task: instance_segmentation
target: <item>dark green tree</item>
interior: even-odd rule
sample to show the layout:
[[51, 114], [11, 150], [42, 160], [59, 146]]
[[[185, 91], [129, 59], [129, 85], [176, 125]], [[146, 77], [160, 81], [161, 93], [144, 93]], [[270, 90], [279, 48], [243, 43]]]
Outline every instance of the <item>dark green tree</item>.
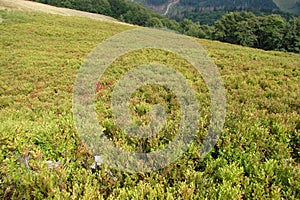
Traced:
[[239, 40], [241, 40], [241, 38], [237, 39], [237, 32], [239, 32], [240, 27], [240, 23], [249, 19], [251, 19], [255, 18], [255, 15], [251, 13], [247, 12], [243, 12], [239, 13], [229, 13], [225, 15], [219, 20], [217, 20], [215, 24], [215, 28], [214, 39], [215, 39], [226, 42], [237, 44], [239, 44]]
[[251, 18], [249, 18], [243, 21], [237, 23], [237, 28], [235, 33], [234, 34], [235, 37], [238, 45], [239, 43], [240, 45], [254, 47], [257, 43], [258, 38], [256, 34], [255, 36], [256, 28], [255, 30], [257, 21], [255, 17]]
[[292, 18], [291, 20], [289, 20], [287, 24], [282, 42], [282, 47], [284, 50], [293, 52], [300, 53], [300, 17], [296, 18]]
[[146, 25], [149, 27], [160, 28], [162, 28], [164, 26], [160, 19], [156, 17], [153, 17], [148, 20]]
[[281, 49], [283, 40], [286, 23], [285, 19], [283, 18], [279, 15], [271, 15], [267, 16], [259, 17], [258, 28], [257, 32], [258, 42], [258, 48], [261, 48], [267, 50], [279, 50]]

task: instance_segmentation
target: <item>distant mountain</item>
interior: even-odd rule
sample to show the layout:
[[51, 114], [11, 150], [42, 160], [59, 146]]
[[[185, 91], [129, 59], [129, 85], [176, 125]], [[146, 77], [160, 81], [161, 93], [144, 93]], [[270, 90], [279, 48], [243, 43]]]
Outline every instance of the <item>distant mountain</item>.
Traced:
[[199, 21], [203, 24], [213, 24], [214, 21], [218, 19], [227, 12], [232, 11], [240, 11], [244, 10], [253, 12], [258, 15], [262, 14], [266, 14], [288, 12], [295, 14], [300, 14], [300, 0], [234, 0], [132, 0], [132, 1], [143, 4], [144, 6], [153, 10], [159, 13], [167, 16], [172, 19], [179, 21], [185, 18], [190, 19], [194, 21]]
[[293, 13], [299, 15], [300, 15], [300, 0], [273, 0], [276, 5], [283, 11]]

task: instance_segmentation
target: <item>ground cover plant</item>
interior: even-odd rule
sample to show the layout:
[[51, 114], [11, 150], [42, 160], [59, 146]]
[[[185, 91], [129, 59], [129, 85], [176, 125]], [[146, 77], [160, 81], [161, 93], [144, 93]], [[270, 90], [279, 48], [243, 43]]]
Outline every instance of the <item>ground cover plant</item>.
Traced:
[[[149, 106], [158, 102], [168, 108], [168, 124], [166, 131], [147, 141], [134, 140], [125, 136], [114, 123], [109, 110], [110, 94], [114, 84], [125, 72], [133, 67], [146, 62], [159, 62], [172, 67], [182, 73], [191, 83], [197, 92], [197, 96], [201, 107], [200, 125], [196, 140], [185, 154], [173, 164], [157, 172], [133, 174], [125, 173], [101, 165], [94, 169], [90, 167], [94, 161], [93, 156], [79, 138], [73, 122], [72, 109], [72, 100], [73, 86], [77, 72], [88, 53], [102, 41], [116, 34], [134, 27], [113, 23], [77, 17], [69, 17], [31, 12], [7, 11], [0, 11], [0, 17], [4, 20], [0, 24], [0, 147], [0, 197], [4, 199], [182, 199], [300, 199], [300, 86], [300, 58], [298, 54], [261, 50], [205, 40], [196, 40], [204, 46], [218, 67], [225, 84], [227, 101], [227, 115], [223, 132], [214, 149], [204, 158], [199, 158], [198, 151], [201, 146], [201, 140], [206, 133], [210, 116], [208, 91], [201, 77], [195, 75], [193, 67], [173, 54], [158, 50], [148, 49], [133, 52], [119, 58], [109, 68], [97, 85], [97, 100], [95, 104], [99, 121], [105, 129], [105, 134], [117, 144], [130, 151], [150, 151], [161, 147], [172, 139], [178, 118], [178, 104], [173, 94], [165, 88], [155, 85], [142, 87], [132, 96], [131, 105], [132, 114], [137, 123], [148, 123]], [[49, 167], [47, 161], [58, 162], [56, 166]]]

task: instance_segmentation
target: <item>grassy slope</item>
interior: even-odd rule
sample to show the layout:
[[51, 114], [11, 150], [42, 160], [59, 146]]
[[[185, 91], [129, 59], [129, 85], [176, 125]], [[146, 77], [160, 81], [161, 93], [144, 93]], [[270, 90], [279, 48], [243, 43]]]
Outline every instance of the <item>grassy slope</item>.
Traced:
[[[112, 179], [102, 168], [94, 172], [89, 167], [93, 162], [92, 157], [80, 142], [73, 124], [71, 107], [73, 82], [81, 63], [88, 53], [102, 41], [117, 33], [133, 27], [77, 17], [68, 17], [46, 14], [1, 11], [0, 16], [5, 20], [0, 25], [0, 39], [1, 43], [0, 54], [0, 162], [0, 196], [6, 198], [52, 198], [92, 199], [104, 197], [126, 199], [131, 197], [144, 198], [158, 197], [162, 199], [213, 198], [257, 198], [261, 199], [272, 198], [300, 198], [300, 158], [299, 154], [300, 136], [299, 80], [300, 72], [300, 55], [278, 52], [270, 52], [204, 40], [198, 40], [207, 50], [218, 66], [224, 80], [227, 92], [227, 118], [224, 131], [215, 149], [204, 160], [199, 160], [197, 153], [199, 142], [195, 142], [189, 152], [168, 168], [149, 174], [126, 174], [112, 170], [116, 179]], [[187, 63], [182, 62], [178, 65], [177, 58], [158, 51], [137, 51], [125, 58], [120, 58], [106, 75], [101, 84], [112, 85], [123, 72], [114, 71], [122, 66], [133, 66], [140, 62], [162, 60], [166, 63], [177, 67], [187, 78], [191, 80], [198, 91], [203, 90], [203, 83], [196, 78]], [[50, 171], [45, 164], [47, 160], [60, 161], [61, 165]], [[203, 125], [199, 134], [205, 134], [209, 114], [204, 108]], [[106, 125], [113, 128], [107, 133], [116, 138], [116, 142], [129, 148], [127, 143], [112, 134], [115, 127]], [[100, 113], [108, 100], [106, 95], [103, 101], [99, 98], [97, 109]], [[99, 97], [108, 93], [111, 87], [105, 87], [99, 93]], [[107, 117], [104, 111], [98, 118]]]
[[62, 8], [39, 3], [26, 0], [1, 0], [0, 5], [0, 10], [5, 10], [3, 9], [12, 10], [33, 11], [53, 14], [57, 14], [67, 16], [73, 16], [84, 17], [98, 20], [103, 21], [108, 21], [117, 23], [121, 24], [125, 24], [131, 26], [131, 24], [124, 23], [117, 20], [111, 17], [99, 14], [92, 13], [76, 10], [69, 9], [67, 8]]

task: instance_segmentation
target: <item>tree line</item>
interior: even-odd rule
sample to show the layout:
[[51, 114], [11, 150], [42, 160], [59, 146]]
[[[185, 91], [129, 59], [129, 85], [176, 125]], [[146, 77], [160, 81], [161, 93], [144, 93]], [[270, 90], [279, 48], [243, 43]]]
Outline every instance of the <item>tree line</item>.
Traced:
[[218, 40], [224, 42], [268, 50], [273, 50], [286, 51], [300, 53], [300, 17], [290, 17], [290, 19], [286, 19], [276, 14], [257, 16], [250, 12], [231, 12], [224, 15], [211, 26], [203, 25], [198, 22], [194, 22], [189, 19], [184, 19], [179, 22], [171, 20], [152, 11], [138, 4], [123, 0], [34, 0], [34, 1], [48, 4], [56, 6], [64, 7], [111, 16], [122, 21], [133, 24], [142, 26], [158, 28], [165, 28], [173, 30], [180, 33], [195, 37], [209, 39]]
[[266, 15], [277, 14], [287, 19], [289, 19], [296, 16], [295, 14], [283, 12], [278, 9], [259, 8], [253, 7], [235, 7], [225, 6], [227, 7], [209, 9], [207, 8], [196, 7], [187, 9], [183, 7], [180, 7], [180, 9], [174, 11], [169, 13], [168, 16], [169, 19], [173, 19], [177, 21], [181, 21], [186, 18], [191, 20], [195, 22], [199, 21], [201, 24], [214, 25], [215, 21], [219, 20], [222, 16], [228, 13], [233, 12], [251, 12], [255, 14], [257, 16], [262, 16]]
[[246, 46], [264, 49], [265, 50], [271, 50], [288, 51], [293, 52], [300, 53], [300, 17], [294, 17], [288, 20], [285, 19], [279, 15], [255, 16], [254, 14], [246, 12], [239, 13], [231, 13], [224, 15], [221, 19], [216, 21], [214, 27], [214, 31], [211, 39], [216, 39], [225, 42]]

